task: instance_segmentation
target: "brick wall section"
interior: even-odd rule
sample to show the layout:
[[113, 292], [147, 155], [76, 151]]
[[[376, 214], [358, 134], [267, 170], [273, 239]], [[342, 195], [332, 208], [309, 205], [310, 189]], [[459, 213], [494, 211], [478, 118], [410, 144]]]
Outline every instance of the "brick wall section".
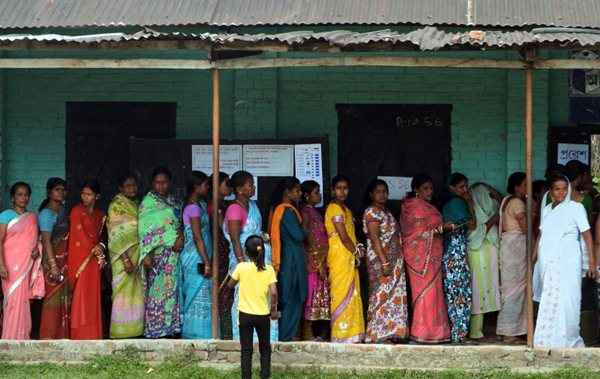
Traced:
[[474, 180], [484, 180], [493, 185], [503, 186], [506, 176], [506, 135], [505, 131], [506, 73], [499, 70], [445, 70], [382, 68], [331, 68], [319, 70], [301, 69], [280, 69], [280, 96], [278, 137], [289, 137], [325, 134], [330, 135], [332, 170], [335, 174], [337, 154], [336, 146], [338, 121], [334, 106], [339, 103], [379, 103], [452, 104], [452, 134], [453, 170], [462, 171]]
[[[301, 342], [297, 343], [273, 343], [272, 365], [277, 368], [309, 368], [348, 373], [357, 371], [366, 372], [373, 370], [391, 369], [436, 371], [445, 369], [486, 371], [493, 370], [514, 370], [545, 373], [549, 371], [567, 367], [598, 371], [600, 367], [600, 349], [529, 349], [524, 346], [500, 346], [496, 345], [468, 346], [439, 345], [435, 346], [351, 344]], [[0, 357], [3, 361], [16, 364], [50, 362], [64, 364], [84, 362], [99, 356], [126, 356], [150, 364], [175, 359], [199, 365], [227, 369], [239, 369], [240, 356], [239, 343], [231, 341], [197, 340], [131, 340], [77, 341], [60, 340], [50, 341], [0, 341]], [[254, 364], [258, 368], [258, 353], [255, 347]]]
[[[210, 138], [210, 72], [164, 71], [62, 70], [13, 70], [7, 75], [6, 106], [5, 115], [7, 122], [7, 182], [11, 183], [18, 180], [24, 180], [32, 184], [34, 193], [31, 203], [36, 208], [45, 195], [45, 182], [49, 176], [65, 176], [65, 103], [71, 101], [164, 101], [177, 103], [177, 135], [181, 138], [201, 137]], [[224, 112], [224, 129], [229, 131], [231, 123], [231, 112]], [[227, 88], [229, 78], [225, 76], [225, 87]], [[230, 102], [225, 101], [225, 106], [231, 107]]]
[[275, 138], [277, 134], [278, 93], [278, 71], [274, 69], [272, 70], [253, 70], [235, 71], [234, 104], [234, 111], [233, 115], [234, 127], [234, 137], [238, 139]]
[[[506, 105], [507, 158], [507, 174], [517, 171], [525, 171], [525, 76], [524, 72], [508, 71], [506, 75], [507, 94]], [[547, 131], [549, 122], [548, 95], [549, 71], [536, 71], [533, 78], [534, 83], [534, 178], [543, 178], [545, 169], [547, 165]]]
[[[523, 170], [524, 81], [522, 73], [497, 70], [412, 69], [394, 68], [296, 68], [275, 70], [222, 71], [221, 76], [222, 98], [222, 138], [290, 138], [329, 135], [332, 174], [337, 170], [337, 131], [338, 123], [335, 105], [339, 103], [381, 103], [452, 104], [452, 170], [465, 172], [473, 181], [483, 180], [503, 190], [507, 175], [516, 170]], [[177, 138], [210, 138], [211, 112], [211, 85], [209, 72], [117, 70], [12, 70], [7, 73], [5, 111], [7, 144], [5, 157], [7, 183], [25, 179], [34, 185], [32, 204], [38, 205], [44, 195], [44, 183], [50, 175], [64, 176], [65, 144], [65, 103], [71, 101], [177, 101]], [[549, 109], [549, 98], [553, 108], [567, 101], [563, 92], [549, 82], [557, 76], [537, 71], [535, 78], [536, 177], [540, 177], [546, 164], [546, 131], [550, 113], [557, 120], [564, 118], [564, 111]]]

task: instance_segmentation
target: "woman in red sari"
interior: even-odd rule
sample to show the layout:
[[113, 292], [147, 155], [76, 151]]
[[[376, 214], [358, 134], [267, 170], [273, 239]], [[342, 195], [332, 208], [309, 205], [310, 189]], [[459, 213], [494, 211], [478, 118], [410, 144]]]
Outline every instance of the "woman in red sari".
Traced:
[[69, 285], [72, 291], [71, 314], [71, 326], [70, 335], [71, 339], [102, 339], [103, 331], [101, 305], [101, 270], [105, 263], [105, 245], [100, 242], [104, 225], [105, 213], [95, 208], [96, 203], [100, 195], [99, 183], [95, 180], [89, 180], [84, 183], [81, 193], [81, 202], [72, 209], [70, 217], [69, 256], [68, 257], [68, 277]]
[[43, 262], [46, 293], [41, 306], [41, 320], [39, 334], [39, 339], [64, 339], [69, 338], [69, 288], [66, 280], [67, 272], [67, 254], [69, 227], [69, 218], [64, 205], [66, 190], [66, 183], [63, 179], [54, 177], [47, 180], [47, 198], [40, 204], [38, 217], [43, 251]]
[[402, 209], [401, 220], [404, 252], [404, 256], [410, 287], [412, 307], [412, 323], [410, 329], [410, 339], [416, 342], [427, 343], [438, 343], [450, 341], [450, 330], [442, 280], [442, 265], [443, 243], [442, 235], [444, 231], [453, 227], [450, 223], [444, 226], [440, 212], [430, 203], [433, 193], [433, 181], [428, 175], [416, 175], [411, 184], [414, 196], [404, 201]]

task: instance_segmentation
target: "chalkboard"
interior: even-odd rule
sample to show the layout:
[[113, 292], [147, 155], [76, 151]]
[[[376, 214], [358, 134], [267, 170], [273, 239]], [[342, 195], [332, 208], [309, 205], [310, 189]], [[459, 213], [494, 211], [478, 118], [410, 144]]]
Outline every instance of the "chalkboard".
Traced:
[[[205, 139], [166, 140], [152, 139], [130, 139], [130, 170], [139, 178], [141, 193], [149, 191], [151, 180], [150, 176], [155, 166], [165, 166], [173, 173], [173, 193], [179, 200], [183, 200], [185, 196], [185, 181], [192, 169], [192, 145], [210, 145], [212, 141]], [[320, 144], [322, 153], [323, 175], [324, 186], [322, 190], [324, 194], [329, 193], [329, 151], [328, 136], [318, 138], [282, 139], [230, 140], [222, 140], [221, 145], [283, 145]], [[258, 193], [258, 202], [263, 218], [263, 226], [266, 227], [268, 213], [271, 196], [281, 177], [259, 177], [257, 181]]]

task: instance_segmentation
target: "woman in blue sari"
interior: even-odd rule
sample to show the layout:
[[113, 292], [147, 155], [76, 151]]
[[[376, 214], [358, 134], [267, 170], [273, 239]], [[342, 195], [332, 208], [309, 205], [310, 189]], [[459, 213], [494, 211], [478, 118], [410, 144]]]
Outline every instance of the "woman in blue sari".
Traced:
[[455, 173], [450, 176], [449, 186], [452, 196], [445, 204], [443, 208], [443, 215], [444, 223], [453, 223], [452, 231], [445, 236], [443, 260], [444, 288], [451, 329], [451, 339], [453, 343], [459, 343], [465, 340], [468, 334], [471, 314], [472, 291], [471, 284], [471, 275], [467, 260], [468, 232], [475, 228], [472, 207], [472, 202], [469, 191], [468, 180], [463, 174]]
[[[248, 260], [243, 249], [246, 239], [253, 235], [262, 235], [265, 242], [265, 264], [272, 265], [272, 258], [271, 247], [268, 241], [268, 236], [262, 232], [262, 218], [256, 202], [250, 199], [255, 195], [254, 177], [246, 171], [238, 171], [232, 175], [230, 182], [235, 194], [235, 201], [230, 204], [225, 213], [223, 229], [226, 237], [230, 245], [229, 264], [229, 275], [233, 272], [238, 262], [242, 262]], [[232, 318], [232, 328], [233, 340], [239, 340], [239, 315], [238, 311], [239, 293], [239, 289], [237, 285], [234, 294], [234, 301], [231, 314]], [[271, 320], [270, 339], [273, 342], [278, 341], [278, 325], [276, 320]]]
[[212, 287], [211, 272], [211, 262], [212, 246], [211, 231], [206, 200], [209, 189], [209, 181], [207, 175], [198, 171], [192, 171], [187, 183], [187, 204], [184, 209], [183, 216], [185, 243], [180, 258], [181, 281], [180, 286], [180, 300], [182, 315], [182, 337], [188, 339], [212, 339], [211, 320], [211, 291]]

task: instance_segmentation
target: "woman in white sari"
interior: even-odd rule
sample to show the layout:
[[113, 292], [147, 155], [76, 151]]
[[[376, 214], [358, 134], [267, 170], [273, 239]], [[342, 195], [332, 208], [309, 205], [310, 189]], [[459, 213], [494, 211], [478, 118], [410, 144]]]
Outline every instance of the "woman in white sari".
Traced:
[[[582, 260], [581, 238], [585, 241], [588, 252], [592, 252], [592, 237], [585, 209], [581, 204], [571, 200], [571, 188], [567, 178], [559, 175], [550, 179], [550, 189], [551, 203], [543, 207], [541, 216], [540, 229], [537, 246], [537, 259], [534, 276], [534, 298], [540, 302], [537, 323], [534, 336], [534, 346], [550, 348], [571, 348], [584, 346], [580, 333], [581, 278]], [[586, 274], [591, 278], [597, 278], [595, 256], [590, 254], [590, 268]]]

